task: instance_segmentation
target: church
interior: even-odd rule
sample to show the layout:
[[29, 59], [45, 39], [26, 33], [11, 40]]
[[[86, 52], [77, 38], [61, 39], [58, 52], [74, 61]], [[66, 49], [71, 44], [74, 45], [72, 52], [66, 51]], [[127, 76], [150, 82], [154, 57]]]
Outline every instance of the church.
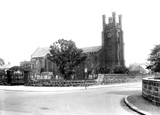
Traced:
[[[108, 23], [106, 23], [106, 17], [104, 14], [102, 17], [102, 33], [102, 42], [101, 46], [97, 46], [82, 48], [84, 54], [88, 56], [87, 57], [86, 63], [80, 66], [84, 66], [79, 69], [80, 71], [84, 71], [84, 68], [88, 68], [88, 70], [93, 70], [98, 69], [102, 67], [108, 66], [110, 67], [121, 66], [125, 66], [124, 53], [124, 43], [123, 39], [122, 20], [122, 15], [120, 15], [118, 16], [119, 20], [118, 24], [116, 21], [116, 13], [114, 12], [112, 12], [112, 16], [108, 18]], [[49, 52], [49, 47], [45, 48], [38, 48], [31, 56], [31, 68], [36, 70], [36, 72], [40, 72], [41, 71], [57, 73], [57, 70], [55, 66], [51, 61], [47, 60], [46, 56]]]

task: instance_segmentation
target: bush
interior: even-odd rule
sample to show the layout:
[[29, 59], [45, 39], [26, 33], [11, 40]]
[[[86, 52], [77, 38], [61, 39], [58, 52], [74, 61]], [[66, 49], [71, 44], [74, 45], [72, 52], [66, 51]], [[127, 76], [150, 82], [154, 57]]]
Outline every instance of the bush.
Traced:
[[112, 72], [112, 68], [108, 66], [104, 66], [106, 67], [102, 67], [100, 68], [98, 73], [103, 74], [113, 73]]
[[118, 74], [128, 74], [129, 70], [129, 69], [124, 66], [117, 66], [113, 68], [109, 67], [110, 66], [106, 66], [101, 68], [100, 68], [98, 73], [103, 74], [107, 74], [111, 73]]
[[113, 68], [114, 73], [117, 74], [124, 74], [129, 72], [129, 70], [124, 66], [115, 66], [117, 67]]

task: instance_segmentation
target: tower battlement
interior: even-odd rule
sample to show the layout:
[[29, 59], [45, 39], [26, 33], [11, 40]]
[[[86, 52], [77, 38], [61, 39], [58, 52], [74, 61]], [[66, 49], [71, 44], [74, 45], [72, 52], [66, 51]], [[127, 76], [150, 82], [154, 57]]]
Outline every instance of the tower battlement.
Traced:
[[106, 16], [104, 15], [102, 16], [103, 22], [103, 29], [108, 28], [112, 28], [110, 27], [114, 28], [117, 28], [122, 29], [122, 15], [120, 15], [122, 14], [118, 15], [119, 20], [117, 24], [116, 19], [116, 13], [114, 12], [112, 12], [112, 17], [108, 17], [108, 23], [106, 23]]

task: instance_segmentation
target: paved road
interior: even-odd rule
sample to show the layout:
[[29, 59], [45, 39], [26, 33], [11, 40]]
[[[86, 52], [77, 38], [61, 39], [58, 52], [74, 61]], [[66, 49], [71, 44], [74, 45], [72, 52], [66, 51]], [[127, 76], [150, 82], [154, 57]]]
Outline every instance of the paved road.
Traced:
[[129, 109], [125, 104], [124, 105], [123, 98], [127, 95], [137, 93], [141, 91], [141, 84], [130, 84], [128, 85], [107, 87], [105, 88], [90, 89], [64, 92], [37, 92], [15, 91], [10, 91], [0, 90], [0, 115], [121, 115], [119, 114], [126, 115], [138, 115], [138, 114]]

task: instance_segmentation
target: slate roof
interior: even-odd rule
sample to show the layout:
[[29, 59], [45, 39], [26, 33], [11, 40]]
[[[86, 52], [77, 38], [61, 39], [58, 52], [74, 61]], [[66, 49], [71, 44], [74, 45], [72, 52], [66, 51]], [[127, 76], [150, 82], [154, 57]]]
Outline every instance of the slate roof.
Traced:
[[92, 46], [94, 47], [89, 47], [79, 48], [83, 50], [83, 53], [96, 52], [97, 52], [103, 47], [101, 46]]
[[132, 63], [129, 67], [129, 71], [140, 71], [142, 73], [147, 73], [147, 71], [146, 66], [141, 64], [135, 63], [133, 65]]
[[[44, 48], [39, 48], [31, 55], [31, 59], [32, 58], [44, 57], [49, 53], [49, 49], [51, 48], [47, 47], [42, 47]], [[83, 50], [83, 53], [96, 52], [97, 52], [103, 47], [99, 46], [95, 46], [91, 47], [79, 48]]]
[[30, 56], [33, 58], [44, 57], [49, 53], [49, 49], [51, 48], [47, 47], [42, 47], [44, 48], [39, 48]]
[[135, 64], [131, 64], [129, 67], [129, 70], [132, 71], [136, 71], [138, 68], [139, 70], [140, 64], [136, 63], [133, 63]]

